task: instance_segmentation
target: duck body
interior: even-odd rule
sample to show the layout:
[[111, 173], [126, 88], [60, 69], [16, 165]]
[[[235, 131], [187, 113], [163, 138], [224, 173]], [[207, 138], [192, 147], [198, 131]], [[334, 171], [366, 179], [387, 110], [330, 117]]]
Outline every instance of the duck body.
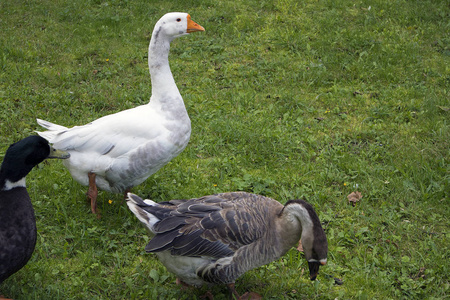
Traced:
[[309, 266], [312, 280], [316, 278], [319, 266], [326, 263], [327, 249], [327, 240], [316, 213], [310, 204], [302, 200], [291, 200], [284, 206], [277, 201], [263, 196], [241, 192], [225, 193], [187, 200], [175, 200], [157, 203], [150, 200], [143, 200], [129, 192], [127, 202], [130, 209], [154, 236], [145, 248], [147, 252], [155, 252], [163, 264], [182, 281], [187, 284], [196, 286], [218, 284], [233, 285], [236, 279], [244, 273], [252, 269], [271, 262], [286, 254], [301, 239]]
[[10, 146], [7, 151], [0, 170], [0, 284], [6, 279], [26, 265], [31, 257], [35, 247], [37, 232], [34, 210], [29, 195], [25, 186], [25, 177], [31, 170], [35, 166], [47, 158], [67, 158], [68, 154], [55, 152], [49, 145], [45, 139], [37, 136], [31, 136], [20, 141]]
[[[86, 125], [69, 128], [38, 119], [38, 124], [48, 130], [37, 134], [51, 142], [56, 149], [67, 151], [71, 156], [64, 163], [75, 180], [95, 191], [90, 197], [93, 202], [97, 199], [96, 187], [111, 192], [122, 193], [141, 183], [182, 152], [189, 142], [191, 131], [191, 123], [184, 103], [172, 75], [168, 59], [171, 41], [176, 38], [197, 31], [204, 31], [204, 28], [192, 21], [188, 13], [167, 13], [156, 23], [149, 46], [149, 58], [148, 62], [152, 85], [152, 95], [148, 104], [140, 106], [102, 117]], [[93, 212], [96, 209], [92, 203]]]
[[16, 187], [10, 190], [0, 192], [0, 218], [1, 222], [0, 229], [0, 284], [7, 278], [25, 266], [31, 257], [35, 247], [37, 232], [34, 210], [27, 191], [25, 187]]

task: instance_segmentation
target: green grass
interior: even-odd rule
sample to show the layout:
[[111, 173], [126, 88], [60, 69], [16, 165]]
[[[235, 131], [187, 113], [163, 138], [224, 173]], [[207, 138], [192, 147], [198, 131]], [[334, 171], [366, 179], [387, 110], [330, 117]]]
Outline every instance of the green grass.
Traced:
[[[184, 152], [133, 192], [159, 201], [177, 198], [187, 198], [228, 191], [243, 190], [272, 197], [283, 203], [292, 198], [304, 198], [314, 205], [324, 225], [329, 243], [329, 263], [322, 268], [316, 283], [308, 281], [306, 260], [293, 250], [280, 260], [247, 273], [236, 282], [239, 293], [250, 290], [260, 293], [267, 299], [399, 299], [441, 299], [449, 297], [450, 135], [450, 8], [447, 1], [292, 1], [154, 1], [16, 1], [0, 2], [0, 118], [1, 154], [11, 143], [37, 131], [36, 117], [69, 126], [84, 124], [101, 116], [146, 103], [152, 91], [147, 68], [147, 48], [153, 26], [160, 16], [169, 11], [186, 11], [207, 30], [172, 42], [170, 60], [173, 73], [192, 120], [192, 139]], [[47, 161], [31, 172], [27, 184], [37, 214], [38, 238], [36, 250], [28, 265], [6, 281], [1, 288], [4, 295], [20, 299], [198, 299], [206, 289], [182, 291], [155, 256], [143, 251], [149, 236], [118, 195], [101, 192], [99, 202], [102, 218], [97, 221], [85, 200], [86, 188], [75, 183], [59, 161]], [[355, 207], [348, 204], [347, 195], [357, 189], [364, 197]], [[227, 299], [227, 288], [219, 286], [212, 290], [217, 299]], [[344, 285], [335, 285], [333, 277], [341, 278]]]

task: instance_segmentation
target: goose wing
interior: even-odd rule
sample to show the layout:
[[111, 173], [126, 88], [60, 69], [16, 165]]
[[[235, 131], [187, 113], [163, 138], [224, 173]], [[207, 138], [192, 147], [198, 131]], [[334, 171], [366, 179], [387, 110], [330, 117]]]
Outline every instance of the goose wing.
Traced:
[[156, 216], [160, 221], [154, 225], [155, 236], [144, 249], [148, 252], [170, 251], [172, 255], [187, 256], [209, 256], [217, 259], [230, 256], [241, 247], [253, 243], [262, 237], [266, 230], [266, 224], [264, 216], [264, 197], [259, 198], [247, 193], [228, 193], [187, 200], [174, 200], [145, 208], [148, 212]]
[[141, 106], [127, 110], [103, 117], [85, 125], [68, 128], [42, 120], [38, 120], [38, 124], [49, 130], [37, 133], [47, 139], [57, 149], [68, 151], [72, 150], [80, 152], [89, 152], [112, 157], [118, 157], [134, 149], [159, 137], [163, 137], [169, 131], [165, 128], [167, 121], [146, 106]]

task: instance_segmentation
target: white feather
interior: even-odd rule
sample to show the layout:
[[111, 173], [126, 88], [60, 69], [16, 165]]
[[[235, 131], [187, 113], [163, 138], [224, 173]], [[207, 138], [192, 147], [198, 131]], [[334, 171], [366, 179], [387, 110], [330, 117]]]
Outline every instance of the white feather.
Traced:
[[25, 177], [15, 182], [12, 182], [8, 180], [5, 181], [4, 186], [2, 190], [6, 191], [18, 187], [25, 187], [26, 185], [26, 179]]
[[145, 203], [150, 206], [152, 206], [156, 205], [156, 202], [153, 201], [149, 199], [145, 199], [144, 202]]

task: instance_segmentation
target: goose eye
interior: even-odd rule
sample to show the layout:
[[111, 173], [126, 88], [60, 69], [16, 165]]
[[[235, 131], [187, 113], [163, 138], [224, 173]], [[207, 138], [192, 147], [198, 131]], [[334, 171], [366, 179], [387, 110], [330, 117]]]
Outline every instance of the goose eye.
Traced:
[[177, 20], [175, 21], [180, 22], [181, 20], [181, 18], [177, 18]]

